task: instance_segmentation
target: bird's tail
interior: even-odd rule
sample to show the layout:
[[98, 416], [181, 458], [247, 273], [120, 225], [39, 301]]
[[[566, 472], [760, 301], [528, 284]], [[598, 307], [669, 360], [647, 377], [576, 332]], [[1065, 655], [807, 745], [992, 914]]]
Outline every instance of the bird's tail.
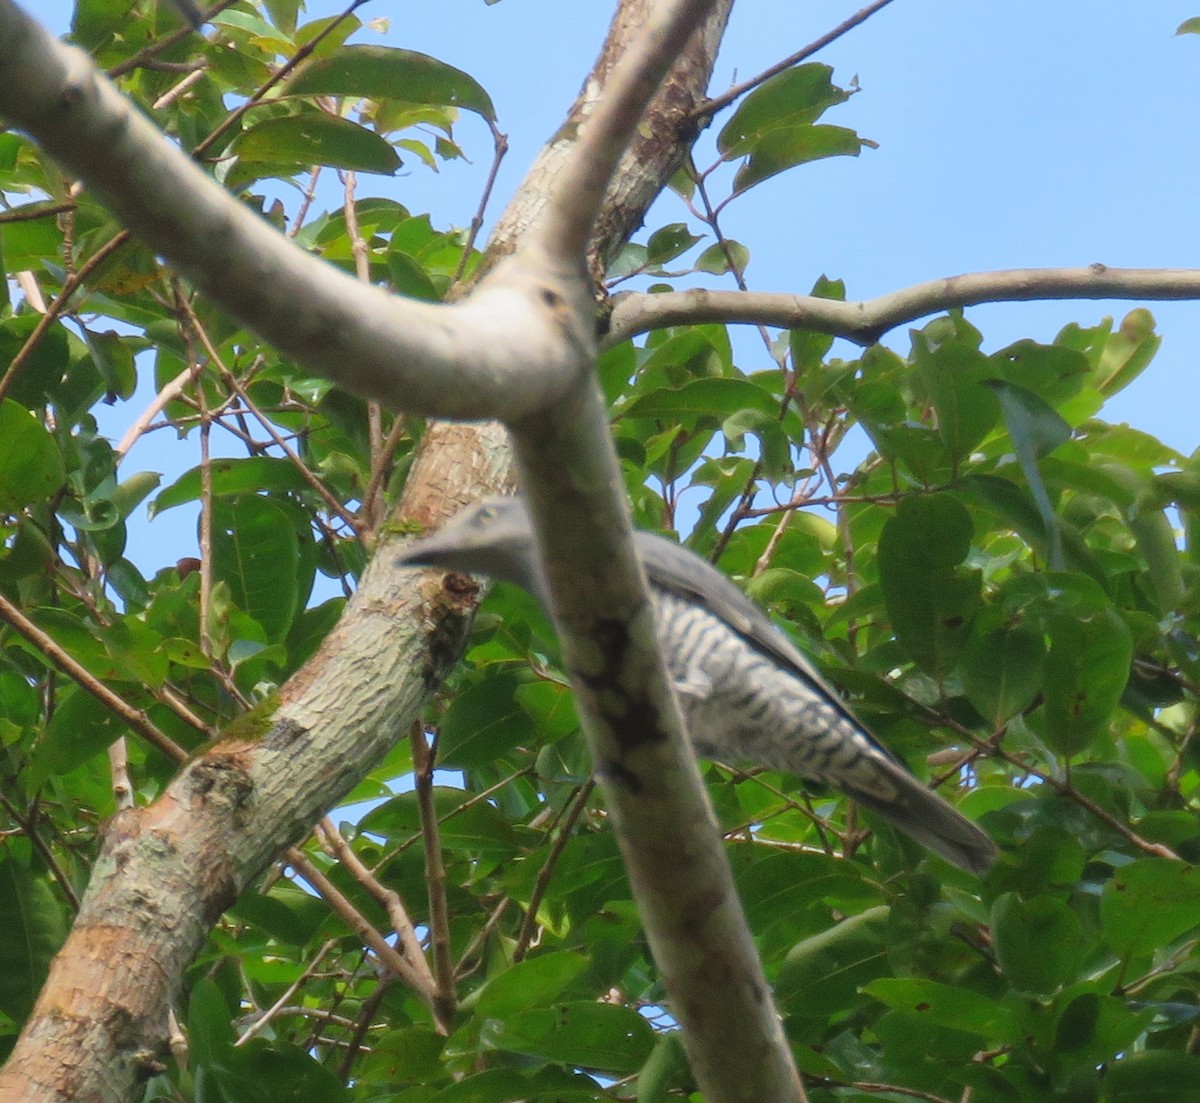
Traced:
[[944, 799], [907, 772], [902, 766], [882, 756], [871, 759], [869, 769], [874, 778], [863, 777], [861, 768], [838, 778], [837, 783], [846, 794], [865, 807], [877, 813], [914, 839], [952, 863], [977, 875], [985, 874], [997, 858], [997, 849], [992, 840], [974, 823], [966, 818]]

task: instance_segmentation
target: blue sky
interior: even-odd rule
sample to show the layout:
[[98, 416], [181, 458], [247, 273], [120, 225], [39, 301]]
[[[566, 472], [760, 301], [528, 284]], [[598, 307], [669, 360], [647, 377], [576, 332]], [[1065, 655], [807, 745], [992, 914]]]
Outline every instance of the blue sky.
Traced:
[[[1126, 0], [1007, 0], [1002, 4], [950, 0], [898, 0], [821, 54], [843, 86], [856, 76], [863, 91], [825, 118], [880, 144], [860, 157], [818, 162], [765, 183], [731, 206], [722, 219], [727, 233], [751, 247], [750, 284], [761, 290], [807, 291], [821, 273], [846, 280], [849, 298], [869, 297], [930, 278], [984, 269], [1090, 264], [1155, 267], [1200, 265], [1200, 226], [1192, 213], [1200, 156], [1194, 134], [1194, 109], [1200, 84], [1200, 36], [1173, 34], [1180, 21], [1200, 13], [1200, 0], [1133, 5]], [[388, 34], [366, 33], [359, 38], [425, 51], [470, 72], [490, 91], [511, 146], [498, 183], [495, 214], [522, 176], [539, 144], [554, 131], [596, 52], [609, 12], [599, 0], [444, 0], [437, 4], [376, 0], [359, 10], [363, 20], [389, 19]], [[1144, 376], [1108, 406], [1103, 416], [1147, 429], [1188, 455], [1200, 444], [1196, 409], [1200, 397], [1193, 352], [1200, 340], [1200, 303], [1150, 304], [1165, 340], [1158, 358]], [[715, 91], [746, 78], [835, 26], [860, 6], [858, 0], [740, 0], [712, 84]], [[363, 179], [358, 195], [389, 193], [414, 210], [432, 210], [436, 224], [464, 225], [472, 215], [490, 157], [490, 140], [483, 126], [468, 116], [457, 135], [474, 163], [450, 164], [436, 175], [409, 161], [398, 180]], [[1107, 313], [1119, 318], [1135, 303], [1050, 303], [973, 307], [967, 314], [993, 350], [1023, 336], [1049, 340], [1067, 322], [1093, 324]], [[64, 0], [23, 1], [51, 26], [64, 30], [71, 6]], [[647, 229], [686, 217], [677, 200], [666, 196], [652, 212]], [[761, 347], [751, 340], [738, 342], [744, 371], [767, 366]], [[322, 14], [336, 6], [313, 0], [309, 13]], [[154, 467], [149, 446], [133, 466]], [[895, 332], [888, 343], [906, 350], [906, 335]]]

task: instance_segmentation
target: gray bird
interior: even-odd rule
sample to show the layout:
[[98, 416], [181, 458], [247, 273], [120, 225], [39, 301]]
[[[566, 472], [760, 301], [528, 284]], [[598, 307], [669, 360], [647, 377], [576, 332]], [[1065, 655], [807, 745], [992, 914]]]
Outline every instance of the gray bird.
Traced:
[[[741, 761], [790, 772], [833, 785], [949, 861], [978, 875], [987, 871], [996, 858], [996, 847], [984, 832], [920, 782], [868, 733], [790, 640], [717, 569], [688, 550], [652, 533], [634, 532], [635, 545], [649, 582], [657, 618], [659, 643], [696, 752], [706, 757]], [[519, 498], [486, 498], [466, 508], [434, 534], [410, 544], [401, 554], [398, 563], [483, 575], [524, 587], [548, 609], [547, 591], [528, 514]]]

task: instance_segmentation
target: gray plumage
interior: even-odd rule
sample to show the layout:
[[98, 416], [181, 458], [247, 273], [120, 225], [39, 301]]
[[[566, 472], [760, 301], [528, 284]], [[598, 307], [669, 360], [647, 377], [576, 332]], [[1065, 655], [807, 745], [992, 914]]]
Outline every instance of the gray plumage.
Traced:
[[[835, 786], [946, 859], [979, 875], [995, 860], [996, 848], [986, 834], [918, 780], [868, 733], [790, 640], [718, 570], [691, 552], [655, 534], [635, 532], [635, 546], [647, 574], [658, 623], [659, 642], [696, 751], [705, 757], [746, 762], [795, 773]], [[484, 575], [523, 586], [547, 606], [546, 589], [528, 516], [519, 498], [488, 498], [466, 508], [436, 533], [407, 546], [398, 562]]]

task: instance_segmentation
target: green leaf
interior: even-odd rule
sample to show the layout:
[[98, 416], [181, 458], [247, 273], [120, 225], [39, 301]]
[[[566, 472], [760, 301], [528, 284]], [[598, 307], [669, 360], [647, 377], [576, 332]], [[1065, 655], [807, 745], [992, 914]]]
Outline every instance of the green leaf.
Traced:
[[510, 1068], [494, 1068], [465, 1078], [438, 1092], [431, 1098], [430, 1103], [558, 1103], [592, 1103], [596, 1098], [596, 1080], [582, 1073], [550, 1067], [540, 1069], [532, 1075], [523, 1075]]
[[1025, 902], [1015, 893], [1009, 892], [999, 897], [993, 905], [990, 920], [993, 944], [1000, 965], [1010, 983], [1019, 991], [1048, 996], [1074, 979], [1082, 954], [1082, 927], [1078, 917], [1061, 899], [1042, 895]]
[[1011, 621], [998, 610], [988, 607], [977, 617], [959, 660], [959, 671], [967, 697], [994, 732], [1000, 730], [1005, 722], [1031, 705], [1041, 690], [1045, 649], [1042, 633], [1036, 628], [1018, 621]]
[[[696, 379], [676, 388], [662, 388], [635, 399], [619, 411], [621, 418], [655, 417], [664, 419], [692, 415], [709, 415], [722, 420], [751, 410], [778, 419], [780, 408], [780, 400], [764, 388], [743, 379], [723, 378]], [[794, 411], [789, 411], [782, 422], [792, 439], [803, 439], [803, 425]]]
[[741, 194], [770, 177], [798, 165], [834, 156], [858, 156], [863, 143], [855, 132], [844, 128], [825, 125], [801, 126], [776, 128], [758, 137], [746, 161], [736, 172], [733, 185], [733, 195]]
[[1128, 524], [1146, 564], [1160, 615], [1167, 616], [1181, 608], [1185, 599], [1185, 583], [1173, 525], [1162, 510], [1153, 508], [1148, 502], [1140, 502], [1131, 512]]
[[1053, 616], [1048, 626], [1050, 643], [1044, 670], [1046, 738], [1053, 751], [1068, 758], [1086, 749], [1108, 723], [1119, 702], [1129, 675], [1133, 652], [1132, 636], [1123, 618], [1114, 609], [1109, 608], [1084, 616], [1063, 613]]
[[1145, 308], [1136, 308], [1126, 315], [1117, 331], [1110, 335], [1104, 349], [1097, 371], [1097, 388], [1107, 398], [1117, 393], [1139, 376], [1152, 360], [1161, 344], [1161, 337], [1154, 333], [1155, 320], [1153, 314]]
[[988, 358], [979, 351], [960, 342], [944, 342], [932, 347], [925, 334], [914, 331], [912, 360], [919, 379], [937, 415], [937, 430], [953, 463], [964, 460], [993, 428], [999, 418], [999, 403], [995, 394], [984, 383], [991, 370]]
[[230, 1010], [216, 982], [212, 977], [203, 976], [191, 986], [188, 1004], [187, 1021], [189, 1044], [189, 1063], [194, 1065], [209, 1066], [225, 1058], [232, 1050], [234, 1033], [230, 1018]]
[[0, 928], [5, 932], [0, 942], [0, 1011], [19, 1023], [28, 1015], [46, 978], [51, 960], [65, 939], [68, 922], [63, 906], [45, 881], [31, 872], [28, 866], [0, 847]]
[[981, 994], [966, 988], [960, 988], [921, 978], [898, 978], [888, 977], [875, 980], [864, 986], [863, 991], [894, 1009], [911, 1012], [920, 1019], [936, 1025], [969, 1032], [993, 1042], [1016, 1044], [1023, 1035], [1021, 1026], [1007, 1009]]
[[638, 1075], [636, 1103], [668, 1103], [671, 1098], [671, 1088], [690, 1075], [689, 1065], [680, 1030], [672, 1030], [659, 1036], [653, 1051]]
[[673, 223], [656, 230], [651, 236], [647, 244], [646, 260], [648, 264], [659, 266], [678, 257], [702, 239], [702, 235], [692, 234], [685, 223]]
[[589, 965], [588, 957], [575, 952], [562, 951], [542, 954], [517, 963], [491, 979], [475, 994], [478, 999], [475, 1009], [480, 1016], [491, 1018], [503, 1018], [524, 1010], [545, 1006], [556, 1000]]
[[260, 625], [271, 642], [281, 641], [286, 635], [298, 610], [302, 589], [299, 571], [302, 563], [300, 543], [292, 514], [281, 503], [256, 495], [215, 499], [212, 510], [213, 554], [212, 567], [214, 581], [226, 583], [237, 607]]
[[[1023, 454], [1036, 464], [1036, 460], [1050, 453], [1070, 438], [1072, 430], [1070, 426], [1039, 394], [1009, 381], [992, 379], [984, 381], [999, 395], [1007, 429], [1020, 458]], [[1026, 463], [1022, 460], [1023, 470]]]
[[1125, 865], [1114, 873], [1104, 886], [1100, 902], [1100, 916], [1105, 940], [1122, 958], [1159, 949], [1200, 925], [1200, 869], [1188, 864], [1164, 858], [1142, 858]]
[[125, 723], [90, 694], [79, 688], [74, 688], [62, 696], [48, 725], [36, 759], [35, 774], [39, 780], [66, 774], [103, 752], [114, 742], [128, 732]]
[[890, 972], [887, 956], [888, 906], [877, 906], [850, 917], [822, 932], [799, 942], [789, 951], [776, 980], [776, 995], [782, 1012], [800, 1017], [819, 1018], [842, 1011], [858, 1002], [857, 993], [867, 983]]
[[970, 515], [956, 499], [946, 493], [905, 498], [885, 524], [879, 540], [879, 573], [885, 601], [896, 637], [906, 654], [938, 679], [944, 678], [954, 667], [970, 632], [972, 621], [980, 602], [981, 579], [978, 572], [960, 566], [970, 549], [972, 530]]
[[1056, 407], [1078, 394], [1091, 377], [1091, 368], [1087, 359], [1080, 351], [1058, 345], [1042, 345], [1030, 340], [1021, 340], [990, 356], [989, 361], [999, 369], [999, 375], [1010, 382], [1036, 394], [1052, 406]]
[[1101, 1103], [1200, 1103], [1200, 1058], [1183, 1052], [1151, 1050], [1143, 1052], [1124, 1054], [1107, 1068], [1103, 1081]]
[[519, 1012], [504, 1020], [488, 1019], [481, 1030], [481, 1042], [485, 1047], [622, 1075], [636, 1072], [649, 1057], [654, 1043], [654, 1033], [648, 1022], [633, 1009], [625, 1006], [593, 1001], [564, 1002], [556, 1007]]
[[331, 1070], [318, 1062], [311, 1052], [277, 1039], [269, 1042], [256, 1037], [248, 1045], [224, 1051], [208, 1071], [229, 1103], [344, 1103], [350, 1098], [347, 1089]]
[[750, 153], [762, 136], [775, 129], [811, 125], [827, 108], [845, 102], [850, 94], [832, 84], [832, 67], [819, 63], [810, 63], [791, 68], [769, 79], [747, 95], [718, 134], [717, 148], [727, 160]]
[[1200, 17], [1194, 17], [1183, 21], [1178, 27], [1175, 33], [1178, 35], [1190, 33], [1195, 34], [1200, 34]]
[[493, 123], [496, 117], [493, 105], [485, 90], [468, 74], [434, 58], [414, 51], [373, 45], [353, 45], [342, 47], [327, 56], [311, 60], [300, 67], [285, 89], [292, 95], [339, 95], [398, 100], [410, 103], [435, 104], [455, 107], [474, 112]]
[[244, 161], [299, 168], [320, 165], [357, 171], [394, 175], [401, 165], [401, 160], [389, 143], [373, 132], [351, 121], [319, 111], [307, 111], [301, 114], [268, 119], [247, 129], [233, 145], [233, 150]]
[[703, 250], [695, 264], [695, 271], [716, 275], [723, 275], [731, 271], [745, 273], [750, 260], [750, 252], [748, 248], [736, 240], [726, 238], [723, 242], [716, 243]]
[[1038, 466], [1038, 458], [1047, 454], [1071, 437], [1070, 425], [1040, 397], [1027, 389], [1001, 380], [993, 380], [988, 383], [998, 392], [1006, 426], [1014, 445], [1016, 456], [1042, 520], [1049, 542], [1050, 569], [1061, 570], [1064, 566], [1061, 527]]
[[[284, 492], [311, 492], [311, 485], [294, 463], [285, 459], [263, 456], [215, 460], [209, 463], [213, 496], [218, 497], [263, 491]], [[200, 499], [202, 491], [202, 468], [198, 466], [190, 469], [158, 494], [149, 510], [151, 518], [167, 509]]]
[[506, 670], [490, 674], [481, 681], [464, 689], [455, 697], [439, 725], [438, 752], [439, 761], [448, 767], [468, 768], [494, 762], [521, 743], [531, 741], [535, 734], [535, 727], [528, 714], [517, 701], [516, 692], [521, 682], [512, 672]]
[[66, 476], [62, 458], [53, 437], [29, 411], [13, 399], [5, 399], [0, 404], [0, 512], [15, 513], [32, 503], [48, 497], [64, 483]]

